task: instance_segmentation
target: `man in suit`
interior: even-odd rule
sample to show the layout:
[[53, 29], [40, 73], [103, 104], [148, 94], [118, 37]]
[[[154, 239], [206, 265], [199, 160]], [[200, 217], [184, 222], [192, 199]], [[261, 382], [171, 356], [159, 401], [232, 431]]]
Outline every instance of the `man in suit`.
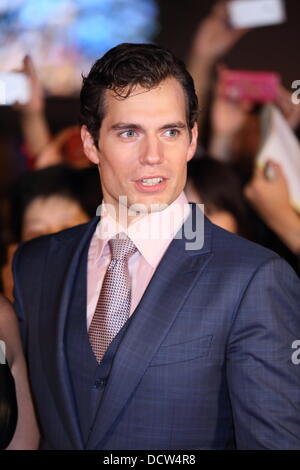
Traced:
[[[87, 158], [99, 166], [103, 195], [102, 214], [89, 223], [31, 241], [20, 247], [15, 258], [14, 267], [16, 303], [43, 440], [41, 449], [294, 449], [300, 448], [300, 367], [293, 359], [295, 341], [300, 338], [300, 284], [293, 270], [274, 253], [223, 230], [209, 222], [195, 204], [188, 205], [184, 194], [187, 161], [194, 156], [197, 138], [197, 101], [192, 80], [185, 68], [171, 53], [153, 45], [122, 44], [111, 50], [95, 63], [83, 84], [81, 95], [82, 141]], [[153, 229], [161, 229], [159, 237], [153, 236]]]

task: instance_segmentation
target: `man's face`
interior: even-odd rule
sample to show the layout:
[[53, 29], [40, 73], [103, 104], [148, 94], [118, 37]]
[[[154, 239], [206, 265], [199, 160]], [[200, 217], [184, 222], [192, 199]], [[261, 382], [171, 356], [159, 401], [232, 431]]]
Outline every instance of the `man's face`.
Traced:
[[112, 91], [107, 90], [105, 97], [105, 116], [102, 122], [99, 138], [99, 151], [95, 146], [86, 128], [82, 127], [82, 136], [85, 152], [89, 159], [99, 165], [104, 201], [113, 205], [118, 212], [119, 196], [127, 196], [127, 207], [136, 204], [143, 204], [149, 209], [151, 204], [171, 204], [179, 195], [184, 187], [186, 179], [186, 164], [193, 156], [196, 148], [197, 132], [197, 125], [192, 130], [192, 139], [190, 136], [186, 120], [186, 106], [184, 92], [179, 82], [173, 78], [169, 78], [159, 84], [157, 88], [147, 90], [139, 86], [134, 89], [130, 96], [124, 99], [117, 98]]

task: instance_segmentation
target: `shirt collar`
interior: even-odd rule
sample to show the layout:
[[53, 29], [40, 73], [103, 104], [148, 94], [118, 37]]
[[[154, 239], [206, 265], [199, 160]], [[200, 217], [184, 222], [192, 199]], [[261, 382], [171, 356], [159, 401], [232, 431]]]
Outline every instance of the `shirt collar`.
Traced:
[[101, 206], [101, 218], [96, 228], [95, 235], [98, 240], [97, 251], [94, 255], [97, 260], [102, 255], [106, 243], [118, 233], [123, 232], [127, 234], [147, 262], [155, 269], [162, 255], [190, 213], [190, 207], [183, 191], [170, 205], [161, 211], [153, 212], [142, 217], [138, 220], [132, 223], [128, 227], [124, 227], [117, 222], [108, 211], [104, 201]]

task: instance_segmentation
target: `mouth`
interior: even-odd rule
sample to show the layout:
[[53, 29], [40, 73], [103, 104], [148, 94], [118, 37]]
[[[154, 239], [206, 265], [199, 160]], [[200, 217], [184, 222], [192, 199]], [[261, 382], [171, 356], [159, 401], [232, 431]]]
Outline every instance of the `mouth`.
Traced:
[[166, 186], [167, 180], [168, 179], [158, 175], [159, 176], [143, 177], [137, 180], [135, 180], [135, 184], [138, 190], [144, 192], [154, 192], [162, 190]]

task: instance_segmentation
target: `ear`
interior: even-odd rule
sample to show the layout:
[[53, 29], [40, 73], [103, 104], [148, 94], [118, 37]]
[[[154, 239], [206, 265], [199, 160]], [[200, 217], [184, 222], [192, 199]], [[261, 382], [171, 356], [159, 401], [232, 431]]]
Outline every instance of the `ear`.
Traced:
[[83, 145], [84, 152], [87, 157], [92, 163], [99, 164], [99, 153], [96, 147], [93, 139], [86, 126], [84, 124], [81, 128], [81, 138]]
[[187, 161], [191, 160], [193, 157], [195, 153], [197, 148], [198, 132], [198, 125], [196, 121], [191, 131], [191, 136], [192, 136], [188, 151], [187, 156]]

